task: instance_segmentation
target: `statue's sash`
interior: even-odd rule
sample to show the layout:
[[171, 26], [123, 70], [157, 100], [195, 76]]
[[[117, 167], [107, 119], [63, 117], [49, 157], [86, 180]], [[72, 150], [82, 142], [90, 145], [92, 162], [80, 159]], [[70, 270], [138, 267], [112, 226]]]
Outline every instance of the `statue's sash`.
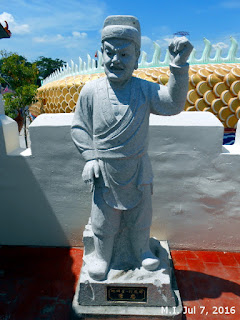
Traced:
[[146, 152], [149, 121], [149, 107], [147, 106], [147, 102], [142, 91], [140, 79], [134, 78], [131, 79], [132, 83], [132, 89], [129, 106], [127, 110], [121, 119], [117, 120], [114, 114], [113, 109], [108, 96], [107, 85], [107, 78], [102, 78], [97, 84], [96, 88], [97, 92], [97, 100], [96, 104], [97, 108], [97, 112], [95, 116], [97, 119], [96, 123], [105, 123], [104, 129], [99, 132], [97, 126], [94, 130], [93, 140], [99, 158], [116, 158], [137, 157], [141, 156]]

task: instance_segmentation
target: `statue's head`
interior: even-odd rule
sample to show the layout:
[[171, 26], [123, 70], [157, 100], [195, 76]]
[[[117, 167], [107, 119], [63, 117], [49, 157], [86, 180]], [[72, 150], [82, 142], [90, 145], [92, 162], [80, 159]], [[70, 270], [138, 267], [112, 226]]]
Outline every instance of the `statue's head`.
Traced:
[[140, 54], [141, 38], [141, 34], [140, 25], [138, 19], [133, 16], [108, 16], [105, 21], [102, 32], [102, 43], [103, 65], [107, 76], [110, 81], [121, 84], [125, 82], [130, 79], [134, 70], [138, 68], [138, 59]]

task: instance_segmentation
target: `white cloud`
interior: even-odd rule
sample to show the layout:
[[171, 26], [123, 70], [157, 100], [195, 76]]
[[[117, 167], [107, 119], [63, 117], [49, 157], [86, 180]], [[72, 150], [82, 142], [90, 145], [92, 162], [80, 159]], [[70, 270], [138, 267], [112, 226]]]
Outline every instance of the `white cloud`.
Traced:
[[218, 42], [218, 43], [212, 45], [213, 48], [215, 49], [220, 48], [221, 49], [225, 49], [229, 47], [230, 46], [222, 42]]
[[161, 48], [165, 50], [169, 45], [172, 40], [173, 40], [173, 36], [169, 35], [166, 35], [162, 37], [162, 38], [155, 41]]
[[169, 45], [174, 38], [175, 37], [165, 37], [163, 40], [167, 43], [164, 45], [168, 44]]
[[[154, 42], [158, 44], [160, 46], [160, 50], [161, 54], [160, 60], [163, 61], [164, 57], [165, 57], [168, 46], [172, 40], [173, 38], [173, 36], [169, 34], [165, 34], [161, 39], [157, 39], [157, 40], [151, 38], [147, 36], [142, 36], [141, 39], [141, 51], [144, 51], [147, 55], [147, 61], [150, 62], [152, 58], [155, 51]], [[140, 59], [141, 61], [141, 56]]]
[[64, 40], [64, 37], [60, 34], [56, 34], [58, 35], [54, 38], [52, 38], [56, 41], [60, 41]]
[[20, 24], [16, 22], [12, 14], [6, 12], [2, 12], [4, 13], [0, 14], [0, 23], [5, 26], [5, 22], [6, 20], [9, 26], [9, 29], [14, 36], [14, 34], [18, 35], [22, 35], [28, 33], [30, 33], [30, 26], [27, 24]]
[[34, 37], [33, 40], [34, 42], [41, 43], [47, 42], [47, 40], [46, 36], [42, 36], [44, 37]]
[[60, 43], [60, 42], [66, 47], [70, 47], [75, 46], [74, 43], [76, 43], [76, 48], [79, 44], [79, 40], [82, 40], [87, 38], [87, 33], [83, 32], [81, 33], [77, 31], [73, 31], [72, 34], [72, 36], [68, 36], [64, 37], [64, 36], [60, 34], [54, 35], [44, 35], [40, 37], [34, 37], [33, 40], [34, 42], [39, 43]]
[[58, 35], [51, 36], [45, 35], [41, 37], [34, 37], [33, 40], [34, 42], [41, 43], [59, 42], [64, 40], [65, 38], [60, 34], [56, 34]]
[[13, 26], [12, 31], [13, 35], [14, 33], [17, 34], [23, 34], [30, 33], [30, 28], [28, 24], [21, 24], [23, 25], [19, 25]]
[[152, 45], [153, 43], [153, 42], [150, 38], [146, 36], [142, 36], [141, 39], [141, 44], [144, 45]]
[[240, 8], [240, 2], [238, 1], [225, 1], [221, 3], [220, 2], [220, 6], [224, 8], [233, 9]]
[[87, 33], [83, 32], [82, 33], [77, 31], [73, 31], [72, 33], [73, 37], [78, 38], [79, 38], [83, 39], [87, 37]]
[[4, 13], [0, 14], [0, 23], [4, 23], [2, 22], [7, 21], [9, 23], [14, 23], [14, 19], [12, 15], [13, 14], [6, 13], [8, 12], [2, 12]]

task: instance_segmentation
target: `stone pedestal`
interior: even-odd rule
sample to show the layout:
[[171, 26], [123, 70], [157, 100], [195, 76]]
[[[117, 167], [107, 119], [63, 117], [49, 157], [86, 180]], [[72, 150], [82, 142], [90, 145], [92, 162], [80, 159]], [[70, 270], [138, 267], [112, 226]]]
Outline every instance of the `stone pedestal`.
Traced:
[[[150, 243], [151, 250], [161, 260], [159, 268], [155, 271], [148, 271], [140, 266], [129, 266], [134, 259], [131, 250], [129, 252], [130, 256], [121, 255], [122, 241], [125, 241], [124, 233], [130, 230], [125, 230], [122, 234], [117, 237], [110, 270], [106, 281], [96, 281], [90, 278], [87, 271], [87, 266], [94, 258], [93, 253], [94, 249], [91, 226], [90, 224], [86, 226], [83, 237], [85, 248], [83, 260], [84, 261], [73, 302], [73, 319], [123, 319], [127, 318], [148, 319], [171, 319], [178, 320], [182, 319], [182, 306], [180, 297], [173, 272], [172, 263], [168, 246], [166, 241], [161, 241], [151, 238]], [[126, 242], [124, 245], [124, 251], [126, 254]], [[118, 268], [119, 264], [124, 267]]]

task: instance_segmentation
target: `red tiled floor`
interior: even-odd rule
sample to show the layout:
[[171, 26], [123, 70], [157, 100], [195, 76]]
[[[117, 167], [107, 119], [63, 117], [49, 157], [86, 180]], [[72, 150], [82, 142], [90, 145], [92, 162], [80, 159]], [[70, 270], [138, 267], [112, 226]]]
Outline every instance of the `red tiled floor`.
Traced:
[[204, 262], [213, 262], [218, 263], [220, 262], [219, 257], [217, 252], [210, 252], [204, 251], [200, 251], [196, 253], [196, 254], [201, 261]]
[[240, 253], [236, 253], [235, 252], [234, 257], [238, 263], [240, 267]]
[[[178, 263], [175, 272], [183, 303], [186, 309], [187, 312], [183, 320], [234, 320], [240, 320], [240, 274], [239, 253], [207, 252], [196, 251], [189, 254], [189, 251], [180, 251], [181, 261], [185, 259], [189, 269], [179, 269]], [[175, 267], [175, 262], [178, 258], [178, 251], [172, 254], [174, 265]], [[192, 253], [193, 253], [197, 256], [199, 261], [192, 259]], [[195, 314], [190, 314], [189, 310], [195, 307]]]
[[0, 247], [0, 320], [4, 319], [13, 320], [25, 320], [54, 319], [59, 320], [70, 319], [71, 304], [82, 262], [83, 249], [49, 248], [17, 247]]
[[[71, 304], [82, 262], [83, 249], [77, 248], [68, 249], [64, 248], [37, 248], [15, 247], [0, 247], [0, 320], [66, 320], [70, 319]], [[172, 251], [172, 255], [177, 282], [185, 309], [183, 320], [240, 320], [240, 253], [188, 251]]]
[[231, 267], [227, 266], [225, 269], [225, 277], [228, 279], [235, 279], [235, 282], [239, 284], [240, 286], [240, 266], [239, 268], [235, 267]]
[[176, 269], [188, 269], [188, 265], [186, 257], [185, 252], [181, 251], [173, 251], [172, 253], [172, 257], [174, 261], [174, 265]]
[[204, 263], [200, 260], [199, 259], [197, 260], [187, 260], [188, 262], [189, 270], [197, 271], [202, 272], [204, 272], [206, 268]]
[[176, 254], [175, 255], [179, 252], [181, 252], [182, 256], [183, 254], [187, 260], [194, 260], [198, 259], [198, 254], [193, 251], [188, 251], [188, 252], [186, 256], [186, 251], [184, 250], [180, 250], [182, 251], [171, 251]]
[[239, 265], [236, 259], [235, 258], [233, 253], [225, 252], [227, 253], [223, 252], [219, 252], [218, 255], [219, 258], [222, 264], [222, 265], [227, 266], [232, 266], [232, 267], [234, 266], [239, 267]]
[[212, 276], [214, 276], [220, 273], [220, 274], [224, 274], [226, 271], [225, 267], [220, 264], [222, 263], [215, 263], [209, 262], [205, 262], [205, 267], [207, 271], [208, 274]]

